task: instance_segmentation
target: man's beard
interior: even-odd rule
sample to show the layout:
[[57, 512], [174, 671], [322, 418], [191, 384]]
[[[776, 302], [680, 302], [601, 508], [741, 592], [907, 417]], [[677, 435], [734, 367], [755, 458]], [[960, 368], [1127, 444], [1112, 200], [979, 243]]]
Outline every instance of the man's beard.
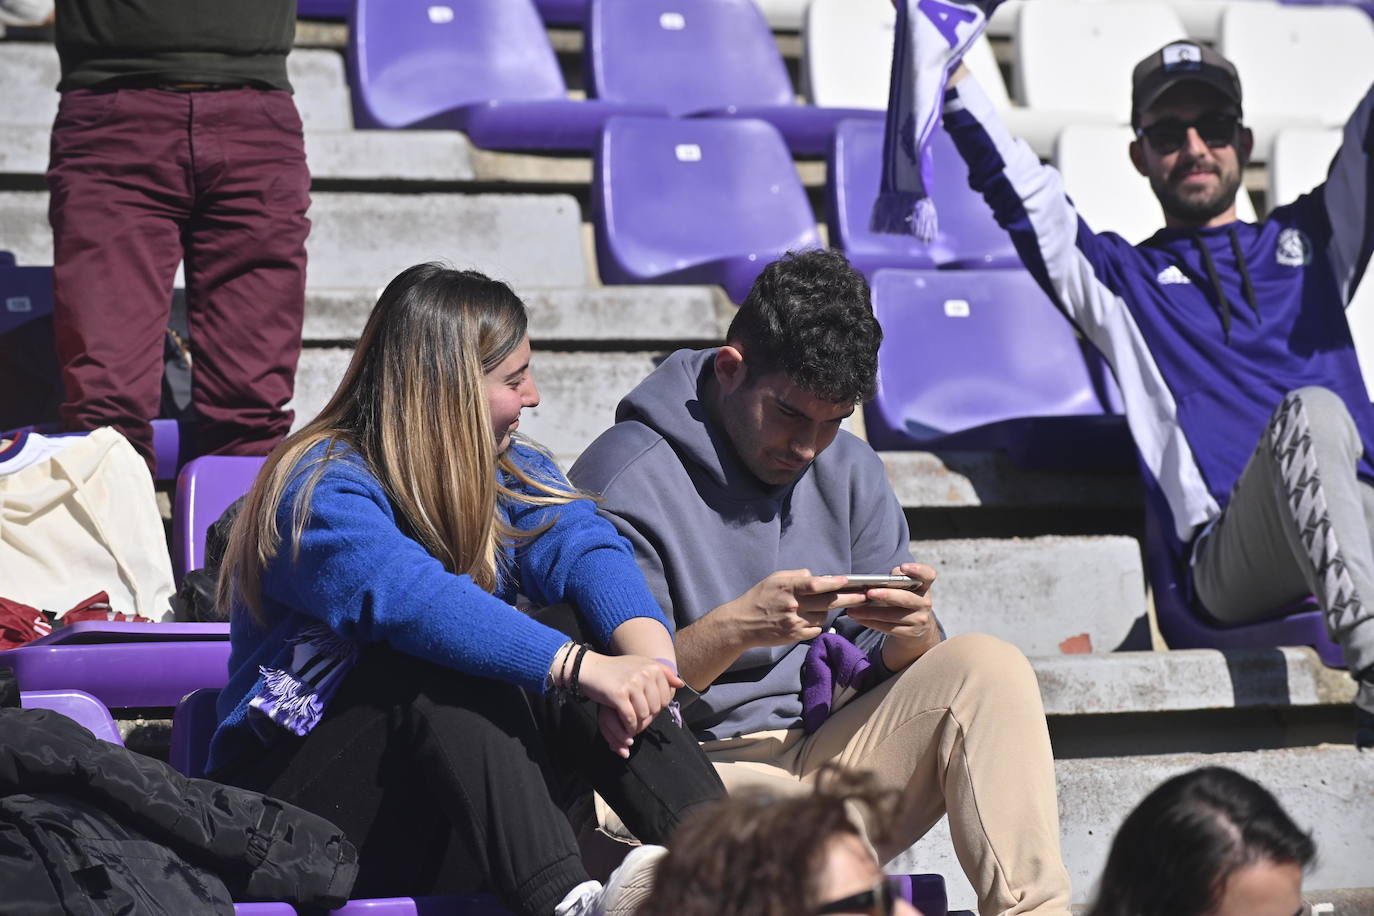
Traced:
[[1239, 170], [1228, 176], [1218, 169], [1212, 172], [1220, 179], [1214, 194], [1183, 196], [1179, 191], [1177, 183], [1164, 180], [1151, 179], [1151, 186], [1164, 211], [1170, 216], [1190, 224], [1204, 224], [1228, 210], [1234, 203], [1241, 181]]

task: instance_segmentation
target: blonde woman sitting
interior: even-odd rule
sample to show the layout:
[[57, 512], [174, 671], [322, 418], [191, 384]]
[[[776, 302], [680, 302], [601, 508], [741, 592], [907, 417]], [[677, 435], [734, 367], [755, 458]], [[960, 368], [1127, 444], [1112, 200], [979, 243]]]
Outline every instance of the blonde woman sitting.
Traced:
[[[679, 686], [671, 637], [625, 541], [567, 481], [544, 450], [516, 434], [521, 409], [537, 405], [524, 306], [507, 286], [477, 273], [422, 263], [403, 272], [382, 292], [339, 389], [318, 417], [278, 446], [263, 467], [233, 528], [220, 580], [219, 601], [231, 618], [230, 680], [220, 697], [209, 767], [216, 778], [272, 794], [333, 820], [359, 848], [361, 869], [355, 897], [495, 891], [514, 912], [533, 914], [630, 912], [660, 848], [638, 849], [605, 888], [588, 878], [569, 825], [547, 788], [573, 771], [594, 786], [646, 843], [662, 843], [685, 811], [723, 791], [690, 733], [675, 724], [669, 705]], [[562, 605], [590, 647], [514, 608], [517, 592], [539, 605]]]

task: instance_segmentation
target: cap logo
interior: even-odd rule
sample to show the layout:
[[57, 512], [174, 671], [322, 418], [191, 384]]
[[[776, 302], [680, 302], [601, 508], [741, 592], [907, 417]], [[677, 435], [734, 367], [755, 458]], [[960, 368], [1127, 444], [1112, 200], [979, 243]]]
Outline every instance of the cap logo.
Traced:
[[1180, 43], [1165, 47], [1162, 51], [1162, 61], [1163, 67], [1166, 71], [1189, 70], [1200, 70], [1202, 63], [1202, 53], [1200, 48], [1196, 45], [1188, 43]]

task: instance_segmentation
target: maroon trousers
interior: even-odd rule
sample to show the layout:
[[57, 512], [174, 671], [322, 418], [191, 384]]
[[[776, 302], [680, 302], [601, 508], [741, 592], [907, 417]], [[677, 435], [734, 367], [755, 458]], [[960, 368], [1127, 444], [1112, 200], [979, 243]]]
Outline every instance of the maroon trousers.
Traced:
[[177, 263], [184, 259], [193, 368], [192, 399], [197, 418], [192, 442], [183, 441], [182, 454], [264, 455], [288, 432], [294, 414], [284, 407], [292, 396], [303, 321], [309, 181], [299, 117], [289, 93], [244, 88], [185, 92], [142, 88], [105, 91], [75, 90], [64, 93], [53, 129], [48, 179], [54, 247], [56, 340], [66, 393], [61, 413], [67, 429], [86, 430], [109, 424], [125, 435], [152, 465], [151, 421], [160, 407], [164, 339]]

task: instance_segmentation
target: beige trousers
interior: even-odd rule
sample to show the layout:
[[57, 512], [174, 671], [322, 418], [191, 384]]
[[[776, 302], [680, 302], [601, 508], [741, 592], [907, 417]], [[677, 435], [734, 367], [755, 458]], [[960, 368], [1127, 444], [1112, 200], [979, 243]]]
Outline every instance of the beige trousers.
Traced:
[[955, 854], [978, 895], [980, 914], [1069, 914], [1070, 882], [1061, 858], [1053, 758], [1035, 672], [1018, 649], [994, 637], [971, 633], [946, 640], [897, 675], [867, 693], [850, 699], [810, 736], [797, 729], [705, 742], [703, 746], [729, 790], [764, 785], [786, 792], [801, 791], [827, 761], [875, 773], [882, 786], [900, 794], [894, 832], [874, 848], [884, 862], [909, 847], [948, 813]]

